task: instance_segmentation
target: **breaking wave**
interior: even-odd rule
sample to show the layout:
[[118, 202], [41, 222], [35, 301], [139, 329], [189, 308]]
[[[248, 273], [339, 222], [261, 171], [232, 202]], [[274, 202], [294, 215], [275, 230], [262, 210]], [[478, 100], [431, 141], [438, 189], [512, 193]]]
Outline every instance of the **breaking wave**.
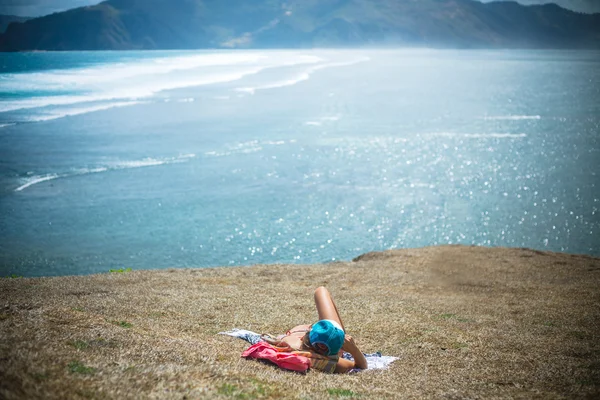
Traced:
[[310, 67], [296, 76], [288, 79], [270, 83], [253, 87], [242, 87], [234, 89], [238, 92], [253, 94], [259, 90], [273, 89], [296, 85], [301, 82], [308, 80], [313, 73], [319, 70], [328, 68], [348, 66], [359, 63], [369, 61], [369, 57], [365, 57], [347, 62], [327, 63], [317, 65]]
[[487, 116], [483, 117], [483, 119], [488, 120], [540, 120], [542, 116], [538, 115], [510, 115], [506, 116]]
[[74, 170], [61, 174], [51, 173], [53, 174], [35, 175], [25, 178], [20, 186], [13, 190], [16, 192], [20, 192], [36, 184], [52, 180], [72, 177], [118, 170], [156, 166], [167, 164], [179, 163], [188, 161], [190, 159], [195, 157], [195, 154], [185, 154], [176, 157], [164, 158], [150, 158], [150, 157], [139, 160], [127, 161], [118, 161], [102, 166], [91, 168], [83, 168]]
[[138, 104], [143, 104], [146, 102], [136, 101], [130, 101], [126, 102], [118, 102], [103, 104], [92, 106], [75, 107], [63, 109], [55, 109], [47, 112], [32, 116], [29, 118], [29, 122], [34, 122], [47, 121], [56, 119], [99, 111], [106, 110], [113, 108], [131, 106]]
[[[0, 113], [19, 112], [2, 119], [12, 122], [25, 122], [44, 121], [70, 115], [76, 115], [116, 107], [132, 105], [141, 100], [147, 100], [162, 91], [230, 82], [238, 80], [266, 69], [322, 62], [321, 58], [313, 55], [279, 52], [275, 54], [268, 52], [261, 53], [249, 51], [241, 52], [192, 54], [170, 57], [158, 57], [133, 61], [113, 61], [97, 66], [60, 70], [51, 70], [22, 73], [0, 74], [3, 90], [12, 95], [0, 101]], [[189, 97], [180, 101], [191, 101]]]
[[524, 138], [528, 136], [524, 133], [513, 134], [509, 133], [477, 133], [473, 134], [465, 133], [440, 132], [427, 135], [428, 136], [444, 137], [453, 138], [464, 138], [479, 139], [502, 138], [513, 138], [511, 139], [520, 138]]
[[46, 174], [48, 175], [37, 176], [33, 176], [27, 179], [25, 183], [14, 190], [17, 191], [21, 191], [33, 185], [43, 182], [55, 179], [62, 177], [61, 176], [57, 174]]

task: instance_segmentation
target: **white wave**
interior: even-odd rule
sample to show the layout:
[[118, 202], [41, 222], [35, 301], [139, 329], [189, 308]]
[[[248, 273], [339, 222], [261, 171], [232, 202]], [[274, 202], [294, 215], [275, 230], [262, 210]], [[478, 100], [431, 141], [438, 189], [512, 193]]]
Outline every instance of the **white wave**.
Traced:
[[263, 144], [270, 145], [284, 145], [286, 142], [284, 140], [281, 140], [277, 141], [267, 141], [263, 142]]
[[184, 154], [180, 155], [179, 156], [175, 158], [180, 161], [184, 161], [188, 159], [195, 158], [197, 154], [191, 153], [188, 154]]
[[84, 95], [66, 95], [42, 97], [38, 97], [22, 100], [5, 101], [0, 103], [0, 112], [4, 112], [27, 109], [40, 108], [51, 106], [60, 106], [103, 101], [135, 101], [148, 98], [161, 91], [179, 89], [183, 88], [229, 82], [241, 79], [247, 75], [255, 74], [261, 71], [265, 67], [257, 67], [228, 74], [209, 75], [197, 77], [166, 77], [166, 79], [161, 79], [151, 80], [135, 85], [116, 86], [112, 89]]
[[165, 164], [169, 162], [168, 160], [161, 160], [150, 158], [140, 160], [132, 161], [123, 161], [113, 164], [113, 169], [120, 169], [135, 168], [153, 166], [161, 165]]
[[433, 136], [453, 138], [480, 138], [484, 139], [491, 138], [524, 138], [528, 136], [523, 133], [514, 134], [508, 133], [479, 133], [475, 134], [461, 133], [443, 132], [434, 133], [425, 136]]
[[33, 176], [29, 178], [27, 178], [24, 184], [23, 184], [14, 190], [16, 191], [21, 191], [35, 184], [51, 180], [56, 179], [60, 177], [60, 175], [54, 174], [46, 174], [48, 175], [38, 176]]
[[538, 115], [509, 115], [507, 116], [485, 116], [484, 119], [487, 120], [540, 120], [542, 116]]
[[214, 157], [223, 157], [232, 155], [247, 154], [258, 152], [262, 150], [264, 148], [260, 147], [251, 147], [253, 148], [240, 149], [236, 150], [222, 151], [221, 152], [217, 151], [211, 151], [203, 153], [207, 156]]
[[464, 137], [469, 138], [523, 138], [527, 137], [527, 135], [523, 133], [516, 134], [504, 133], [492, 133], [488, 134], [464, 134]]
[[2, 128], [17, 125], [14, 123], [8, 123], [4, 124], [0, 124], [0, 129]]
[[340, 67], [353, 65], [364, 62], [370, 61], [370, 57], [362, 57], [360, 58], [348, 61], [338, 62], [334, 62], [322, 64], [311, 68], [309, 71], [312, 72], [322, 69], [334, 67]]
[[44, 114], [30, 116], [28, 121], [33, 122], [47, 121], [56, 119], [99, 111], [120, 107], [130, 106], [138, 104], [143, 104], [146, 102], [136, 101], [131, 101], [127, 102], [119, 102], [83, 107], [76, 107], [62, 110], [58, 109], [47, 112]]
[[185, 154], [177, 157], [165, 158], [152, 158], [150, 157], [139, 160], [129, 161], [120, 161], [113, 163], [109, 169], [124, 169], [145, 167], [184, 162], [196, 156], [195, 154]]
[[251, 141], [229, 145], [227, 150], [221, 151], [209, 151], [204, 153], [205, 156], [214, 157], [221, 157], [239, 154], [248, 154], [257, 152], [262, 151], [265, 146], [279, 146], [284, 145], [287, 143], [291, 144], [296, 143], [296, 139], [292, 139], [288, 141], [283, 140]]
[[236, 88], [235, 91], [245, 93], [253, 94], [259, 90], [263, 90], [279, 88], [295, 85], [303, 81], [310, 79], [310, 75], [319, 70], [329, 68], [347, 66], [371, 60], [367, 57], [362, 58], [346, 62], [328, 63], [320, 64], [309, 68], [295, 77], [254, 87], [244, 87]]
[[56, 179], [73, 177], [110, 171], [134, 168], [138, 168], [185, 162], [197, 155], [194, 154], [185, 154], [175, 157], [158, 159], [154, 158], [146, 158], [141, 160], [125, 161], [115, 162], [109, 166], [105, 166], [90, 168], [80, 168], [64, 174], [51, 174], [36, 176], [31, 176], [25, 179], [22, 185], [15, 189], [16, 192], [21, 191], [33, 185], [43, 182]]
[[268, 57], [261, 54], [250, 52], [231, 52], [227, 53], [200, 54], [172, 57], [162, 57], [131, 62], [120, 62], [107, 65], [65, 70], [51, 70], [42, 72], [28, 73], [7, 74], [3, 84], [6, 89], [17, 90], [49, 90], [56, 89], [60, 90], [66, 87], [79, 87], [89, 85], [95, 85], [144, 76], [153, 75], [164, 75], [174, 72], [180, 73], [186, 70], [191, 70], [204, 67], [229, 66], [244, 64], [255, 64]]
[[35, 97], [21, 100], [12, 100], [0, 102], [0, 112], [7, 112], [11, 111], [45, 107], [50, 106], [59, 106], [98, 101], [108, 100], [112, 100], [113, 98], [101, 95], [62, 95], [58, 96]]
[[96, 173], [104, 172], [109, 170], [109, 168], [105, 167], [99, 167], [97, 168], [83, 168], [76, 170], [76, 172], [72, 175], [82, 175]]
[[86, 68], [63, 70], [54, 70], [35, 73], [2, 74], [2, 89], [13, 92], [50, 91], [59, 93], [57, 95], [0, 101], [0, 112], [104, 101], [134, 101], [150, 97], [161, 91], [229, 82], [241, 79], [245, 76], [258, 73], [264, 69], [320, 62], [321, 58], [311, 55], [300, 55], [287, 52], [269, 53], [243, 52], [200, 54], [175, 57], [164, 57], [133, 62], [124, 62]]
[[323, 137], [318, 139], [318, 143], [323, 146], [336, 146], [353, 151], [359, 148], [385, 148], [396, 145], [400, 143], [407, 143], [410, 139], [385, 136], [380, 136], [378, 137], [372, 137], [368, 138], [360, 137]]
[[335, 122], [341, 119], [341, 115], [335, 115], [333, 116], [326, 116], [322, 117], [317, 121], [308, 121], [304, 122], [304, 125], [311, 126], [322, 126], [324, 122]]
[[238, 154], [247, 154], [257, 152], [262, 150], [263, 148], [260, 142], [256, 140], [251, 141], [239, 143], [229, 146], [229, 151], [223, 155]]
[[425, 188], [434, 189], [435, 187], [436, 186], [430, 183], [426, 183], [417, 181], [416, 182], [412, 182], [407, 185], [411, 188]]
[[261, 90], [279, 88], [285, 87], [294, 85], [298, 83], [310, 79], [310, 74], [305, 72], [294, 78], [282, 81], [272, 83], [260, 86], [254, 87], [236, 88], [235, 90], [239, 92], [249, 93], [250, 94], [254, 94], [257, 90]]

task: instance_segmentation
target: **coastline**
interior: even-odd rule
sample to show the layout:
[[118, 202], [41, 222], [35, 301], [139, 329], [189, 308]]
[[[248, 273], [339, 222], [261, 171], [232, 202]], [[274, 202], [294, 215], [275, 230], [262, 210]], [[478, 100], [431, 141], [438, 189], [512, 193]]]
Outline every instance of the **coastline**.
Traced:
[[[97, 275], [36, 278], [0, 279], [0, 397], [7, 398], [271, 398], [329, 398], [342, 396], [370, 398], [423, 397], [592, 397], [600, 393], [600, 258], [523, 249], [441, 246], [368, 253], [348, 262], [306, 265], [261, 265], [245, 267], [128, 271]], [[311, 323], [316, 317], [311, 295], [315, 287], [326, 285], [334, 296], [348, 330], [363, 350], [401, 357], [386, 371], [371, 371], [354, 375], [332, 376], [313, 371], [301, 376], [240, 358], [246, 343], [216, 334], [235, 327], [277, 334], [298, 323]]]

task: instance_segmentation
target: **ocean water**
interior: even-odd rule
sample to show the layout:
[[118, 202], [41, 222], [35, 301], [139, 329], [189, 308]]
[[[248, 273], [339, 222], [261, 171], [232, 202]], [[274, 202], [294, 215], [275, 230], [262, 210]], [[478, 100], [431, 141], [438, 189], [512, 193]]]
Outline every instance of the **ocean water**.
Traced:
[[600, 256], [600, 53], [586, 51], [276, 50], [262, 51], [91, 52], [0, 54], [0, 275], [40, 276], [101, 273], [117, 267], [138, 269], [246, 265], [261, 263], [309, 263], [348, 260], [367, 251], [447, 244], [520, 247]]

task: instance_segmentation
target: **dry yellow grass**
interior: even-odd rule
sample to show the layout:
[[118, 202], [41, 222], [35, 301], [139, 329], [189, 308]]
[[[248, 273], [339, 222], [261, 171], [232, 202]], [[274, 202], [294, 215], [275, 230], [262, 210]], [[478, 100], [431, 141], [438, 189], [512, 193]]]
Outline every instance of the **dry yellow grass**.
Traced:
[[[307, 398], [590, 398], [600, 396], [600, 258], [515, 249], [445, 246], [367, 254], [354, 262], [317, 265], [289, 265], [230, 268], [142, 271], [89, 276], [31, 279], [0, 279], [0, 398], [163, 398]], [[329, 375], [314, 371], [301, 375], [239, 358], [247, 343], [216, 333], [235, 327], [277, 334], [296, 324], [314, 322], [316, 315], [311, 295], [317, 286], [326, 285], [333, 294], [348, 329], [364, 352], [378, 351], [400, 357], [388, 371], [369, 371], [352, 375]]]

